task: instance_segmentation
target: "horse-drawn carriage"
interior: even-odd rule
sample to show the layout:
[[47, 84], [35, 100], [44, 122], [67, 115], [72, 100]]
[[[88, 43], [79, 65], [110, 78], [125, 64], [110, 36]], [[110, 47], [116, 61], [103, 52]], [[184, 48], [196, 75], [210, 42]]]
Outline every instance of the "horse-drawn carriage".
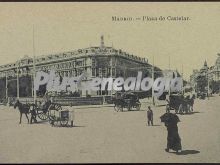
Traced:
[[117, 92], [115, 95], [115, 97], [113, 97], [113, 101], [115, 105], [114, 104], [114, 109], [117, 111], [123, 111], [124, 108], [127, 108], [128, 111], [132, 110], [132, 108], [135, 108], [136, 110], [140, 110], [141, 104], [138, 97], [133, 93], [129, 93]]
[[33, 104], [31, 104], [32, 110], [36, 111], [36, 113], [39, 119], [43, 120], [47, 120], [49, 117], [49, 112], [50, 110], [54, 110], [58, 111], [63, 109], [62, 108], [60, 104], [55, 103], [51, 103], [51, 101], [47, 101], [43, 104], [39, 103]]
[[195, 97], [194, 94], [191, 98], [188, 96], [185, 97], [181, 94], [174, 94], [170, 95], [168, 103], [166, 106], [166, 111], [169, 112], [171, 110], [175, 110], [175, 113], [179, 113], [181, 114], [186, 113], [190, 113], [188, 112], [193, 111], [193, 106]]
[[42, 106], [37, 104], [33, 104], [34, 108], [35, 112], [36, 111], [38, 118], [42, 119], [40, 120], [45, 120], [49, 119], [49, 123], [53, 126], [60, 124], [62, 126], [68, 126], [68, 123], [71, 122], [71, 126], [73, 126], [73, 113], [67, 109], [63, 109], [61, 105], [56, 103], [51, 103], [51, 101], [46, 101]]
[[33, 119], [35, 123], [36, 121], [37, 123], [36, 117], [38, 117], [40, 119], [45, 121], [45, 120], [49, 119], [49, 122], [52, 126], [60, 124], [62, 126], [68, 126], [68, 123], [71, 122], [71, 126], [73, 126], [73, 113], [67, 109], [65, 109], [63, 110], [60, 104], [55, 103], [51, 103], [51, 101], [47, 101], [42, 104], [36, 103], [28, 103], [24, 104], [17, 100], [14, 105], [14, 108], [18, 107], [18, 108], [20, 112], [20, 122], [21, 124], [22, 114], [25, 114], [29, 124], [29, 121], [28, 114], [31, 113], [31, 120], [30, 122], [31, 124]]

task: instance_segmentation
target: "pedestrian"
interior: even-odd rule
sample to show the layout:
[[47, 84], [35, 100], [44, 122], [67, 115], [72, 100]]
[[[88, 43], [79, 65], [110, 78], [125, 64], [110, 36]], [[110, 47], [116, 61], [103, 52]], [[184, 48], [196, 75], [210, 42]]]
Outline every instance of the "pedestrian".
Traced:
[[151, 124], [153, 127], [153, 112], [150, 106], [148, 106], [147, 114], [147, 118], [148, 126]]
[[36, 120], [37, 114], [35, 108], [33, 107], [34, 108], [30, 110], [31, 115], [31, 119], [30, 124], [32, 124], [33, 119], [35, 124], [36, 122], [37, 124], [37, 118]]
[[178, 128], [177, 123], [180, 122], [180, 121], [177, 115], [175, 114], [170, 113], [166, 113], [159, 118], [161, 118], [161, 122], [164, 122], [166, 127], [167, 127], [168, 134], [167, 137], [167, 148], [165, 150], [167, 153], [171, 149], [177, 152], [177, 153], [182, 150], [181, 141], [181, 139], [178, 132]]
[[167, 98], [166, 100], [167, 102], [166, 109], [166, 113], [169, 113], [170, 111], [170, 102]]
[[167, 152], [169, 152], [169, 149], [172, 149], [178, 153], [178, 152], [182, 150], [181, 141], [181, 139], [178, 133], [178, 128], [177, 123], [165, 123], [165, 127], [166, 126], [168, 131], [167, 142], [167, 148], [164, 150]]

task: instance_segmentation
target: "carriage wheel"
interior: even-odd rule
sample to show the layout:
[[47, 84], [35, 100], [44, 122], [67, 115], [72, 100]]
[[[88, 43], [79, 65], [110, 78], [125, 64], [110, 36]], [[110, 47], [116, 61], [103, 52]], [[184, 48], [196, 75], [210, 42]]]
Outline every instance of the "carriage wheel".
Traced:
[[114, 110], [117, 111], [118, 111], [117, 106], [115, 103]]
[[59, 124], [58, 125], [58, 121], [55, 117], [54, 120], [50, 120], [49, 122], [51, 125], [52, 126], [58, 126]]
[[59, 104], [51, 104], [48, 109], [49, 110], [58, 110], [56, 111], [62, 110], [62, 106]]
[[170, 111], [170, 106], [168, 105], [166, 105], [166, 113], [169, 113]]
[[186, 114], [190, 112], [190, 105], [188, 103], [186, 106], [185, 112]]
[[127, 109], [128, 109], [129, 112], [132, 108], [131, 107], [131, 105], [128, 105]]
[[53, 126], [55, 123], [55, 116], [49, 116], [49, 123]]
[[177, 114], [178, 113], [178, 109], [175, 109], [175, 113]]
[[181, 103], [178, 109], [179, 113], [182, 114], [183, 114], [183, 105]]
[[52, 114], [50, 109], [49, 108], [48, 114], [49, 122], [55, 120], [56, 120], [56, 118], [55, 114]]
[[68, 120], [60, 120], [61, 127], [62, 126], [67, 126], [68, 124]]
[[139, 112], [140, 111], [141, 105], [142, 104], [137, 104], [136, 108]]
[[51, 115], [51, 110], [56, 110], [57, 111], [62, 110], [62, 108], [60, 104], [51, 104], [48, 109], [48, 116], [50, 120], [51, 116], [53, 117], [53, 115]]
[[48, 112], [38, 112], [38, 117], [42, 120], [47, 120], [49, 116]]
[[119, 111], [123, 111], [123, 107], [121, 105], [117, 105], [119, 106], [116, 106], [117, 110], [117, 113]]
[[124, 112], [123, 111], [123, 106], [121, 104], [120, 109], [120, 111]]
[[62, 110], [62, 108], [60, 104], [55, 104], [54, 107], [54, 109], [58, 111], [61, 110]]

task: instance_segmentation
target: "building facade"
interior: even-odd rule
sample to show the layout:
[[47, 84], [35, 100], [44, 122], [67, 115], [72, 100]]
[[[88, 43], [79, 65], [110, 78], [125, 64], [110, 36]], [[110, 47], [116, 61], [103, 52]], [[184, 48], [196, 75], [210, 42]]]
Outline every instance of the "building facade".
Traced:
[[[97, 47], [91, 47], [74, 51], [65, 52], [57, 54], [40, 56], [36, 57], [35, 60], [27, 56], [19, 60], [14, 63], [9, 64], [0, 66], [0, 87], [1, 98], [8, 97], [29, 97], [33, 96], [33, 79], [34, 71], [33, 64], [35, 61], [35, 73], [39, 71], [49, 72], [51, 70], [55, 70], [56, 74], [61, 77], [76, 77], [80, 75], [85, 72], [87, 73], [87, 77], [82, 81], [89, 81], [95, 77], [112, 77], [113, 79], [117, 77], [136, 77], [138, 71], [142, 71], [144, 77], [151, 77], [152, 73], [152, 65], [149, 64], [147, 59], [136, 56], [123, 51], [120, 48], [119, 50], [112, 47], [108, 47], [104, 45], [104, 38], [102, 35], [101, 40], [101, 45]], [[77, 91], [80, 96], [84, 96], [89, 95], [93, 96], [100, 95], [111, 95], [114, 91], [100, 90], [95, 92], [81, 89], [81, 90]], [[162, 75], [162, 71], [158, 67], [154, 67], [155, 78]], [[39, 95], [43, 95], [46, 91], [45, 86], [42, 86], [37, 93]], [[67, 91], [63, 91], [64, 94]]]
[[199, 70], [193, 70], [193, 74], [190, 76], [190, 80], [192, 87], [194, 87], [195, 90], [200, 91], [207, 91], [208, 87], [214, 93], [218, 93], [220, 90], [220, 54], [218, 54], [218, 56], [214, 65], [210, 67], [208, 67], [207, 63], [205, 60], [203, 67]]

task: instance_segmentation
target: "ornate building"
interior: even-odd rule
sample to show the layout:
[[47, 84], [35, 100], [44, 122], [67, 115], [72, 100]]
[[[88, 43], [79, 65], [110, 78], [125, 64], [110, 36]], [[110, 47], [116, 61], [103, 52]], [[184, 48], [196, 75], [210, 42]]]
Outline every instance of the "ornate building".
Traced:
[[190, 77], [190, 81], [191, 85], [194, 89], [196, 93], [200, 91], [200, 92], [202, 91], [204, 92], [208, 89], [206, 89], [208, 85], [208, 74], [209, 68], [206, 61], [205, 60], [203, 67], [199, 70], [193, 70], [193, 74]]
[[215, 93], [220, 91], [220, 54], [218, 54], [218, 59], [217, 57], [215, 64], [209, 68], [206, 61], [204, 63], [203, 67], [199, 70], [193, 70], [193, 74], [190, 76], [190, 80], [191, 84], [194, 88], [196, 90], [204, 91], [205, 89], [207, 90], [208, 85], [210, 89]]
[[212, 91], [216, 93], [220, 92], [220, 54], [218, 54], [218, 58], [217, 58], [214, 66], [210, 67], [209, 76], [211, 80], [211, 88], [214, 90]]
[[218, 58], [217, 58], [214, 66], [210, 67], [210, 75], [214, 81], [220, 81], [220, 52], [218, 55]]
[[[136, 77], [138, 71], [143, 71], [143, 77], [151, 76], [151, 66], [145, 58], [138, 57], [123, 51], [120, 49], [118, 50], [112, 47], [108, 47], [104, 45], [104, 38], [102, 35], [101, 40], [101, 45], [98, 47], [91, 47], [74, 51], [65, 52], [57, 54], [40, 56], [36, 57], [35, 60], [36, 71], [42, 71], [47, 72], [50, 70], [55, 70], [57, 75], [61, 77], [66, 76], [73, 77], [81, 75], [85, 70], [88, 74], [88, 77], [84, 81], [88, 81], [94, 77], [110, 77], [115, 78], [121, 76], [125, 78], [128, 77]], [[27, 56], [13, 63], [0, 66], [0, 98], [3, 98], [7, 96], [14, 97], [18, 95], [21, 97], [29, 97], [33, 96], [33, 58]], [[99, 91], [95, 92], [91, 91], [81, 90], [77, 92], [79, 92], [80, 96], [93, 95], [91, 96], [100, 95], [111, 95], [111, 91]], [[162, 75], [161, 69], [154, 67], [155, 73], [155, 78]], [[43, 95], [46, 89], [42, 86], [41, 90]], [[39, 90], [37, 95], [40, 95]]]

